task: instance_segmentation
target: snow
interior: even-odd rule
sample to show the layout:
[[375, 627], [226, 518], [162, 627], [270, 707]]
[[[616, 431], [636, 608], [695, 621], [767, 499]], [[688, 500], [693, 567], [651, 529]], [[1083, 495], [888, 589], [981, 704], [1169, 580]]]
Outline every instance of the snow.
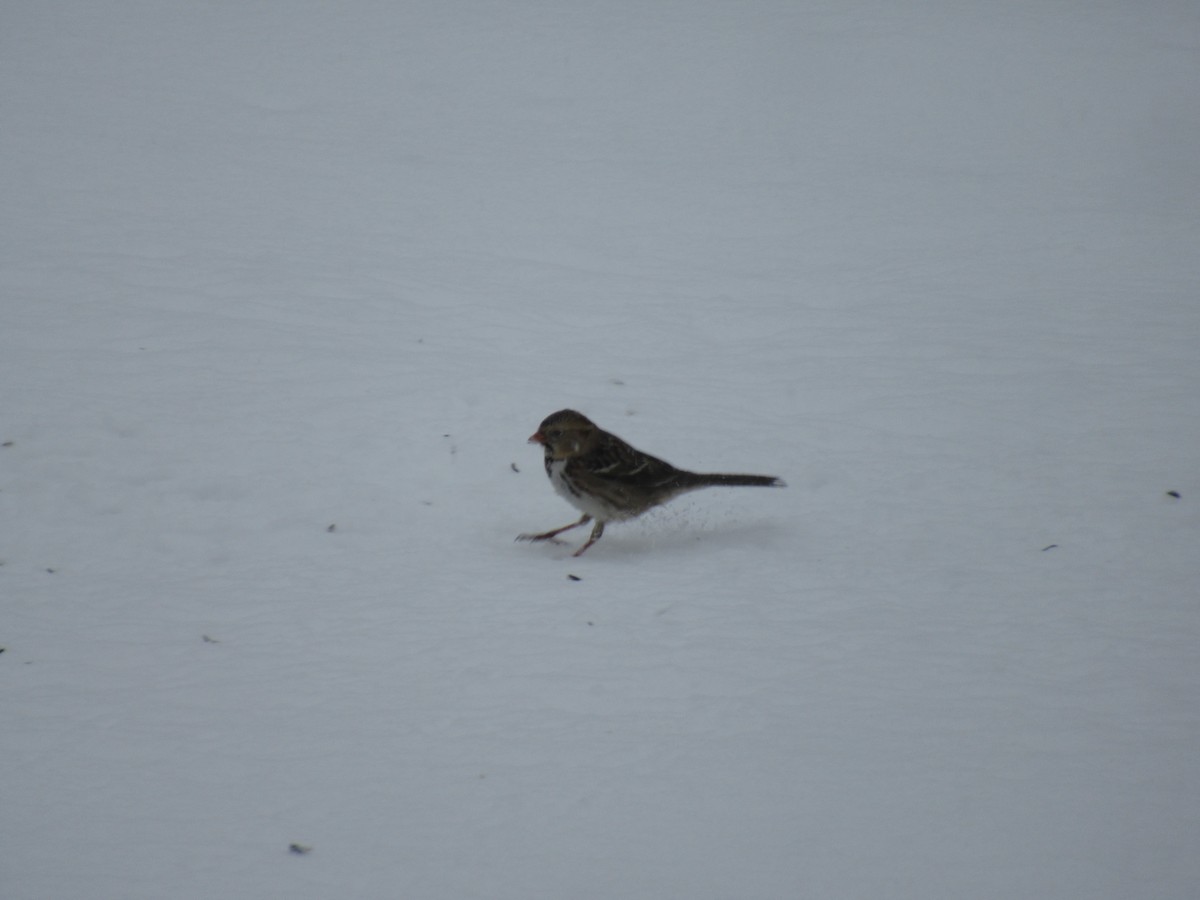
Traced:
[[[1193, 898], [1200, 879], [1200, 607], [1197, 603], [1200, 283], [1200, 12], [1190, 3], [627, 3], [8, 3], [1, 28], [0, 409], [0, 893], [11, 898], [923, 898]], [[573, 521], [525, 439], [548, 412], [575, 407], [637, 446], [688, 469], [778, 474], [786, 491], [701, 491], [607, 533], [586, 555], [512, 539]]]

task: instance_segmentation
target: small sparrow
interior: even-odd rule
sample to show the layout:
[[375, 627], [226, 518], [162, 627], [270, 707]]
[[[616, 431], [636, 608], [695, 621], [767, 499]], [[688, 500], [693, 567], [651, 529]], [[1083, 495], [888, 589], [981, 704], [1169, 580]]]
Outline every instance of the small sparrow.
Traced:
[[573, 555], [578, 557], [601, 538], [607, 522], [631, 519], [685, 492], [710, 486], [786, 486], [784, 481], [772, 476], [733, 474], [702, 474], [678, 469], [664, 461], [637, 450], [618, 437], [601, 429], [580, 413], [569, 409], [554, 413], [544, 420], [528, 442], [543, 445], [546, 472], [556, 492], [584, 514], [577, 522], [544, 533], [519, 535], [517, 540], [534, 541], [554, 540], [559, 534], [596, 520], [590, 538]]

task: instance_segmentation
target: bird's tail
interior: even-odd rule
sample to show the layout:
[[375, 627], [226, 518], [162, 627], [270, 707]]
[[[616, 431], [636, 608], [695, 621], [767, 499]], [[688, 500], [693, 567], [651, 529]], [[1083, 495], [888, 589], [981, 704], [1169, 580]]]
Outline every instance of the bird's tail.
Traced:
[[688, 473], [688, 477], [683, 479], [686, 488], [697, 488], [711, 486], [745, 486], [786, 487], [786, 482], [777, 477], [761, 475], [709, 473]]

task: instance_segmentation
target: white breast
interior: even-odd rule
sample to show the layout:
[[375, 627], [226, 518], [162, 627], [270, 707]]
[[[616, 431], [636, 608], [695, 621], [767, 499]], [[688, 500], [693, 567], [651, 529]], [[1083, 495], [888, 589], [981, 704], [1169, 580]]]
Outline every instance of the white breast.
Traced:
[[620, 513], [598, 498], [584, 494], [578, 494], [572, 489], [563, 476], [563, 471], [566, 464], [566, 460], [554, 460], [549, 463], [548, 474], [555, 491], [565, 500], [580, 511], [599, 521], [608, 521], [619, 518], [623, 518]]

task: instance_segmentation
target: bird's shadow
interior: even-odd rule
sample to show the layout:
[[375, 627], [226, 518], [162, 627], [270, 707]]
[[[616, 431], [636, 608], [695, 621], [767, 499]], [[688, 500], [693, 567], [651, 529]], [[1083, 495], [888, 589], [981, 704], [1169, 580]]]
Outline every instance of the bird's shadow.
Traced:
[[[777, 544], [786, 530], [777, 520], [726, 520], [697, 523], [685, 517], [669, 515], [627, 524], [615, 523], [609, 526], [601, 540], [587, 550], [583, 558], [635, 558], [703, 552], [707, 550], [727, 549], [732, 546], [769, 546]], [[555, 558], [570, 559], [587, 538], [586, 529], [580, 529], [580, 538], [572, 541], [568, 535], [541, 542]]]
[[[726, 549], [738, 546], [768, 546], [777, 542], [785, 532], [780, 522], [768, 519], [755, 520], [729, 520], [697, 524], [685, 522], [648, 522], [644, 528], [624, 534], [617, 532], [616, 539], [609, 549], [626, 556], [637, 557], [668, 553], [691, 553], [708, 550]], [[587, 552], [589, 553], [598, 548], [599, 543]]]

